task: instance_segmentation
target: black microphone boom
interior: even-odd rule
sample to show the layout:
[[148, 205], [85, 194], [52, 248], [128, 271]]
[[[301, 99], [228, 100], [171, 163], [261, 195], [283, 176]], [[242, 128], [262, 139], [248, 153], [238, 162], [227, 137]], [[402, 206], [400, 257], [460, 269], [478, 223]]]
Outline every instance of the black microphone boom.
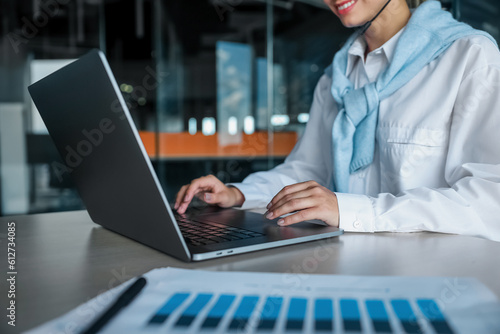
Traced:
[[359, 29], [359, 35], [363, 35], [368, 29], [371, 25], [373, 21], [377, 18], [388, 5], [391, 1], [392, 0], [388, 0], [382, 8], [371, 20], [366, 23], [360, 28]]

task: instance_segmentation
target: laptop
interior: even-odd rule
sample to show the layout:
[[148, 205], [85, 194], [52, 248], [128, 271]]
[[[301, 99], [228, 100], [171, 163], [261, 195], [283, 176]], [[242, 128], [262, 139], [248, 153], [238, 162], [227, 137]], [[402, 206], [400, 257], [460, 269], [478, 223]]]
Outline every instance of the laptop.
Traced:
[[67, 173], [72, 177], [91, 218], [96, 224], [184, 261], [198, 261], [337, 236], [344, 232], [340, 229], [311, 222], [303, 222], [289, 227], [279, 227], [275, 220], [269, 221], [260, 214], [233, 208], [223, 209], [212, 206], [192, 208], [182, 215], [176, 214], [169, 204], [148, 156], [104, 54], [98, 50], [93, 50], [80, 58], [28, 87], [29, 92], [65, 164], [53, 162], [52, 166], [58, 174]]

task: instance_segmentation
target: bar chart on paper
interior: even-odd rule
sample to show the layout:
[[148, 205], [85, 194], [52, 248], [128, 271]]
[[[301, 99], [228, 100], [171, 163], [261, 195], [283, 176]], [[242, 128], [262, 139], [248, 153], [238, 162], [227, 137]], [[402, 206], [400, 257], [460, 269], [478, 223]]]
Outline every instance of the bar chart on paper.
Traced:
[[[309, 275], [227, 272], [216, 272], [170, 268], [154, 269], [145, 275], [148, 281], [146, 286], [133, 302], [104, 327], [102, 333], [316, 333], [429, 333], [435, 334], [464, 333], [500, 333], [500, 303], [495, 295], [480, 282], [471, 278]], [[37, 329], [32, 333], [58, 332], [70, 323], [85, 327], [89, 320], [76, 310]], [[87, 302], [84, 309], [106, 308], [99, 300], [114, 300], [110, 297], [101, 295]], [[117, 295], [124, 286], [106, 293]]]
[[356, 333], [363, 332], [386, 333], [432, 333], [449, 334], [454, 333], [436, 302], [431, 299], [418, 299], [414, 300], [400, 299], [385, 300], [379, 299], [315, 298], [292, 296], [287, 297], [277, 296], [199, 293], [195, 294], [180, 292], [169, 296], [165, 302], [144, 325], [144, 330], [153, 330], [161, 328], [170, 331], [184, 331], [188, 329], [201, 332], [214, 331], [225, 333], [245, 331], [249, 332], [312, 333]]
[[488, 320], [477, 315], [473, 311], [481, 312], [481, 303], [487, 300], [498, 303], [495, 296], [477, 280], [442, 278], [375, 277], [320, 275], [294, 276], [290, 274], [274, 274], [213, 272], [167, 268], [172, 273], [152, 282], [159, 282], [147, 290], [129, 309], [124, 311], [109, 327], [109, 333], [123, 330], [150, 333], [434, 333], [441, 334], [477, 332], [488, 333]]

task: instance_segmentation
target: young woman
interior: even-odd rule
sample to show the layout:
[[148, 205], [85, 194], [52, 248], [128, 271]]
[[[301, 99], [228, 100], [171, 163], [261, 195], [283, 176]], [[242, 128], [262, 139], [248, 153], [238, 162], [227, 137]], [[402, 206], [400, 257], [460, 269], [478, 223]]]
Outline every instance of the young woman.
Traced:
[[266, 218], [273, 219], [290, 213], [277, 221], [284, 226], [310, 219], [318, 219], [348, 231], [370, 232], [383, 231], [409, 232], [422, 230], [478, 236], [500, 241], [500, 54], [495, 41], [488, 35], [452, 19], [450, 14], [442, 10], [439, 2], [428, 0], [412, 11], [405, 0], [324, 0], [346, 27], [359, 27], [336, 56], [317, 85], [308, 123], [304, 134], [284, 163], [269, 171], [251, 174], [240, 184], [225, 185], [213, 176], [201, 177], [182, 187], [177, 196], [175, 207], [182, 214], [194, 196], [200, 196], [208, 203], [226, 207], [236, 206], [244, 208], [267, 207]]

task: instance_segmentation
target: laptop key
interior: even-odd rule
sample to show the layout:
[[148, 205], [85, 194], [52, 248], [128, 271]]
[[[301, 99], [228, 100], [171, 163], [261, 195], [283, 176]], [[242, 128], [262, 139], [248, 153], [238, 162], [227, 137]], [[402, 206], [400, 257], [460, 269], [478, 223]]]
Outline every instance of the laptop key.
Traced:
[[225, 225], [217, 223], [210, 222], [210, 224], [209, 225], [221, 228], [228, 228], [228, 225]]
[[239, 233], [246, 234], [250, 235], [251, 234], [255, 232], [246, 230], [241, 230], [237, 232]]
[[235, 236], [240, 238], [243, 239], [250, 238], [251, 236], [247, 234], [237, 233], [233, 232], [229, 234], [232, 236]]
[[223, 238], [225, 238], [229, 239], [229, 241], [237, 240], [241, 240], [241, 238], [234, 236], [227, 235]]
[[211, 237], [210, 238], [210, 239], [215, 241], [218, 242], [226, 242], [230, 240], [223, 238], [215, 236]]

